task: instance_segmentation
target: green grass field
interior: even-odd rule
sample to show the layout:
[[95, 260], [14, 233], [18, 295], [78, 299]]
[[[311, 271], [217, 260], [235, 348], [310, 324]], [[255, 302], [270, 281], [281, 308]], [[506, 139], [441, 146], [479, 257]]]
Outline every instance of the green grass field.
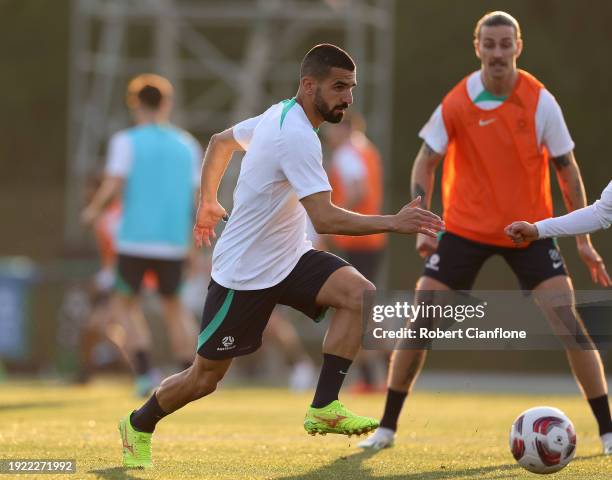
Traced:
[[[221, 389], [211, 396], [185, 408], [160, 423], [153, 441], [155, 467], [152, 471], [126, 470], [120, 466], [121, 445], [116, 428], [118, 418], [141, 403], [131, 395], [131, 385], [103, 380], [86, 387], [51, 386], [38, 383], [9, 382], [0, 385], [0, 458], [77, 458], [77, 475], [44, 475], [39, 478], [160, 479], [188, 478], [209, 479], [363, 479], [374, 478], [397, 479], [508, 479], [537, 477], [516, 466], [508, 448], [508, 430], [515, 417], [526, 408], [542, 404], [559, 407], [571, 417], [578, 433], [577, 458], [554, 478], [593, 479], [612, 479], [612, 459], [601, 456], [595, 423], [585, 402], [576, 396], [527, 396], [458, 394], [417, 392], [410, 398], [401, 420], [398, 442], [394, 448], [375, 453], [361, 451], [355, 447], [356, 439], [330, 435], [311, 437], [304, 432], [301, 423], [311, 395], [299, 395], [276, 389]], [[345, 395], [341, 398], [353, 411], [379, 417], [384, 399], [382, 395], [355, 396]], [[0, 474], [0, 480], [11, 476]]]

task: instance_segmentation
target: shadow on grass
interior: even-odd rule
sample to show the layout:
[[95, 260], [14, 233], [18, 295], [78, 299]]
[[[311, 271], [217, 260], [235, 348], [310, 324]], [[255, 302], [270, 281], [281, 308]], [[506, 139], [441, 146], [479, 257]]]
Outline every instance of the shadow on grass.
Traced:
[[117, 479], [124, 480], [137, 480], [141, 478], [131, 475], [136, 472], [142, 472], [146, 470], [140, 469], [136, 469], [121, 467], [114, 467], [112, 468], [92, 470], [88, 471], [87, 473], [95, 475], [100, 479], [117, 480]]
[[[517, 478], [520, 474], [534, 476], [515, 463], [472, 468], [452, 469], [447, 466], [434, 470], [413, 473], [392, 475], [384, 475], [385, 480], [389, 479], [400, 480], [443, 480], [464, 477], [503, 479]], [[368, 467], [361, 464], [366, 460], [379, 452], [367, 450], [352, 455], [340, 457], [328, 465], [304, 474], [281, 477], [279, 480], [308, 480], [349, 479], [353, 480], [362, 479], [380, 480], [380, 475], [374, 476]], [[595, 458], [604, 457], [603, 453], [576, 457], [573, 462], [586, 461]], [[490, 476], [494, 472], [498, 473], [494, 476]]]
[[[374, 476], [371, 471], [362, 465], [363, 462], [377, 453], [377, 451], [367, 450], [350, 455], [340, 457], [328, 465], [320, 467], [313, 471], [302, 474], [281, 477], [277, 480], [323, 480], [344, 479], [359, 480], [364, 479], [378, 480], [382, 478], [394, 480], [441, 480], [454, 479], [458, 477], [491, 478], [495, 480], [516, 479], [518, 475], [532, 475], [516, 464], [506, 464], [475, 468], [467, 468], [456, 470], [441, 466], [439, 470], [394, 475]], [[98, 479], [109, 480], [136, 480], [141, 477], [134, 477], [131, 473], [145, 471], [118, 467], [103, 469], [91, 470], [87, 473], [96, 475]], [[574, 463], [604, 456], [602, 453], [577, 457]], [[497, 470], [498, 474], [493, 477], [488, 476]]]
[[[280, 480], [349, 479], [355, 480], [360, 479], [380, 480], [380, 475], [374, 476], [368, 467], [364, 467], [362, 463], [378, 452], [368, 450], [348, 456], [340, 457], [330, 464], [304, 474], [281, 477]], [[395, 475], [385, 475], [384, 479], [421, 480], [436, 480], [453, 479], [459, 477], [479, 477], [500, 479], [515, 478], [522, 470], [517, 464], [505, 464], [493, 466], [455, 470], [441, 466], [439, 470]], [[485, 476], [496, 471], [508, 472], [506, 474], [502, 473], [493, 477]]]

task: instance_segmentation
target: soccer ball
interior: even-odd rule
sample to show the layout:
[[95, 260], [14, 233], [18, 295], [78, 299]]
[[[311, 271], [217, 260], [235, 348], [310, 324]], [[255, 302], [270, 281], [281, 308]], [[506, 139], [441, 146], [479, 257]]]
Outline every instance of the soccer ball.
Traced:
[[561, 410], [555, 408], [542, 406], [529, 409], [521, 414], [513, 423], [510, 434], [510, 449], [516, 461], [524, 468], [531, 472], [542, 474], [557, 472], [567, 466], [574, 457], [576, 449], [576, 436], [573, 424]]

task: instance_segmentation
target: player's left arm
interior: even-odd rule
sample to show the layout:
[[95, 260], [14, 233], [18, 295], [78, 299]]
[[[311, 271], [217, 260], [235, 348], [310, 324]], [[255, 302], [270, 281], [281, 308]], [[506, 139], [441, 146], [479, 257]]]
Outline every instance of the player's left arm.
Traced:
[[[568, 212], [586, 207], [587, 203], [585, 190], [579, 167], [572, 150], [565, 154], [553, 157], [551, 159], [556, 171], [557, 178], [563, 195], [565, 205]], [[576, 237], [577, 246], [579, 254], [589, 270], [593, 281], [607, 287], [612, 284], [604, 263], [602, 259], [593, 246], [589, 234], [583, 234]]]

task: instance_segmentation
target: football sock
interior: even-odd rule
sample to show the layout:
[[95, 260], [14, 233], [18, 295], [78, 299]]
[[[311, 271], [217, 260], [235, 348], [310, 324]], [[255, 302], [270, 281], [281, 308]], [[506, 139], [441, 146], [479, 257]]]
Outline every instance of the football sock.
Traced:
[[157, 400], [155, 392], [153, 393], [147, 402], [139, 409], [131, 413], [130, 420], [132, 427], [138, 431], [142, 432], [151, 433], [153, 432], [157, 423], [168, 414], [162, 410]]
[[612, 432], [612, 422], [609, 403], [607, 394], [602, 396], [588, 400], [589, 403], [598, 424], [600, 436]]
[[351, 365], [352, 360], [336, 356], [332, 354], [324, 354], [323, 363], [319, 379], [317, 385], [314, 398], [311, 406], [315, 408], [321, 408], [338, 399], [339, 391]]
[[137, 376], [144, 375], [148, 373], [151, 367], [149, 353], [143, 350], [135, 351], [133, 360], [134, 364], [134, 369]]
[[387, 391], [384, 413], [380, 422], [380, 426], [396, 431], [398, 419], [405, 400], [407, 396], [407, 392], [396, 391], [390, 388]]

